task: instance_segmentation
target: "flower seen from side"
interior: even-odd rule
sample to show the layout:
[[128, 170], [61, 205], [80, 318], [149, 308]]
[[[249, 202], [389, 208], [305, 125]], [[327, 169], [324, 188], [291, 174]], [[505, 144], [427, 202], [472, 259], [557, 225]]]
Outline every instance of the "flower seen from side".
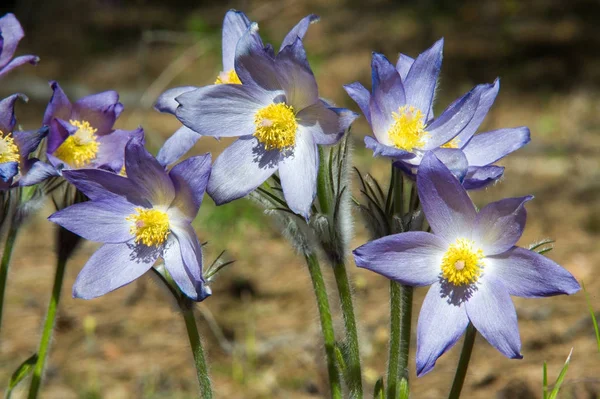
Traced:
[[11, 13], [8, 13], [0, 18], [0, 79], [9, 72], [18, 67], [27, 63], [35, 65], [39, 62], [39, 58], [37, 56], [29, 55], [20, 56], [13, 58], [19, 43], [24, 36], [23, 30], [15, 15]]

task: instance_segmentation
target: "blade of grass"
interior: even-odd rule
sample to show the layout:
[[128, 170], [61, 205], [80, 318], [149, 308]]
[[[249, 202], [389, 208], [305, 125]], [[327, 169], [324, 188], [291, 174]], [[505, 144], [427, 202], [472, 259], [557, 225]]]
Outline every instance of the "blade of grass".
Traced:
[[588, 292], [586, 291], [584, 283], [583, 282], [581, 283], [586, 299], [586, 300], [591, 317], [595, 332], [598, 349], [599, 353], [600, 351], [600, 332], [594, 310], [591, 304], [591, 303]]
[[548, 399], [556, 399], [558, 396], [559, 391], [564, 380], [568, 369], [571, 357], [573, 350], [573, 348], [572, 348], [559, 375], [549, 396]]

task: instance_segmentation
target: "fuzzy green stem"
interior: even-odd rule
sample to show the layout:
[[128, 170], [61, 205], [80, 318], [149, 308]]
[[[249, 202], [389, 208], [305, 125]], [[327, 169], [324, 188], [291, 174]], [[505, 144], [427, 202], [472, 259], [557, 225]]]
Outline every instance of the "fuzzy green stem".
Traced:
[[346, 381], [349, 391], [350, 398], [359, 399], [363, 397], [362, 382], [362, 377], [358, 336], [357, 327], [352, 298], [352, 291], [345, 264], [341, 263], [333, 267], [343, 314], [346, 335], [347, 351], [349, 363], [346, 367], [350, 370], [347, 374], [349, 381]]
[[18, 232], [18, 228], [13, 221], [10, 226], [7, 236], [0, 266], [0, 330], [2, 323], [4, 302], [5, 296], [5, 292], [8, 274], [9, 267], [14, 245]]
[[390, 280], [390, 331], [389, 352], [387, 378], [387, 399], [394, 399], [396, 396], [399, 365], [400, 339], [401, 335], [400, 329], [401, 311], [401, 303], [400, 284]]
[[325, 348], [330, 387], [331, 395], [331, 399], [342, 399], [342, 392], [338, 368], [336, 364], [335, 345], [335, 338], [331, 313], [325, 285], [319, 262], [315, 254], [307, 254], [305, 256], [312, 282], [317, 302]]
[[203, 399], [213, 399], [212, 390], [205, 357], [192, 307], [193, 306], [182, 306], [180, 305], [185, 322], [196, 369], [200, 392], [200, 397]]
[[459, 399], [464, 382], [467, 371], [473, 348], [477, 331], [471, 323], [468, 324], [464, 342], [451, 390], [448, 399]]
[[58, 307], [60, 299], [64, 277], [68, 256], [62, 256], [58, 255], [57, 264], [51, 298], [47, 312], [43, 331], [38, 351], [38, 359], [34, 368], [29, 391], [28, 399], [36, 399], [38, 395], [47, 356], [49, 352], [52, 335], [56, 319]]

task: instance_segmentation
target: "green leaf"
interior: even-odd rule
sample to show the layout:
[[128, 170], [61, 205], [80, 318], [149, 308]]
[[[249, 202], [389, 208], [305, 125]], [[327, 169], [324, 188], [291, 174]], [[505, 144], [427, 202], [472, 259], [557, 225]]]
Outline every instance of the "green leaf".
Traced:
[[374, 387], [374, 391], [373, 398], [376, 399], [384, 399], [384, 386], [383, 377], [380, 377], [376, 382]]
[[548, 394], [547, 375], [547, 364], [545, 361], [543, 364], [543, 399], [547, 399]]
[[406, 378], [402, 378], [399, 385], [398, 386], [398, 390], [399, 394], [398, 395], [399, 399], [409, 399], [409, 389], [408, 382]]
[[552, 391], [548, 397], [548, 399], [556, 399], [558, 396], [559, 391], [566, 375], [569, 365], [571, 357], [573, 350], [573, 348], [572, 348], [558, 377]]
[[15, 371], [12, 375], [7, 388], [5, 395], [5, 399], [10, 399], [13, 390], [33, 369], [38, 359], [38, 354], [34, 354], [23, 362]]
[[591, 317], [595, 332], [598, 349], [599, 353], [600, 351], [600, 332], [594, 310], [591, 304], [591, 303], [588, 292], [587, 292], [583, 283], [582, 281], [582, 284], [581, 284], [585, 294], [586, 300]]

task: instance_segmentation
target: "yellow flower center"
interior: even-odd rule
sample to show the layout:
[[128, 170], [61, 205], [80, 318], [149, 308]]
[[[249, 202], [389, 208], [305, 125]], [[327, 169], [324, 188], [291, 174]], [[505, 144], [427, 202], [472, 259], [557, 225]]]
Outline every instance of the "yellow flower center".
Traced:
[[126, 167], [127, 166], [123, 165], [118, 174], [121, 176], [126, 177], [127, 177]]
[[242, 84], [236, 72], [232, 69], [233, 70], [220, 72], [214, 84]]
[[0, 163], [13, 162], [19, 162], [20, 158], [18, 146], [14, 142], [14, 138], [12, 137], [10, 132], [5, 135], [0, 129]]
[[480, 276], [483, 265], [482, 260], [484, 256], [482, 250], [474, 248], [475, 243], [471, 240], [459, 238], [455, 243], [450, 245], [443, 258], [441, 266], [442, 272], [442, 277], [447, 281], [455, 285], [460, 286], [475, 283]]
[[420, 110], [412, 106], [401, 106], [397, 113], [393, 112], [394, 123], [387, 133], [389, 137], [395, 147], [409, 152], [421, 147], [425, 144], [424, 139], [428, 134], [424, 129], [425, 125], [423, 120], [424, 116]]
[[79, 167], [89, 164], [92, 160], [96, 158], [99, 148], [99, 144], [95, 134], [97, 130], [90, 125], [87, 121], [68, 120], [70, 124], [77, 127], [77, 131], [71, 135], [59, 146], [54, 155], [69, 164]]
[[135, 209], [136, 213], [132, 214], [125, 219], [132, 222], [130, 233], [135, 236], [135, 243], [141, 243], [147, 246], [159, 246], [165, 242], [170, 232], [168, 215], [164, 212], [156, 209], [148, 209], [139, 207]]
[[282, 103], [272, 104], [257, 111], [254, 118], [256, 129], [254, 135], [265, 147], [266, 151], [276, 149], [280, 150], [293, 147], [295, 144], [298, 125], [295, 115], [293, 107]]
[[459, 148], [460, 142], [460, 140], [456, 137], [454, 138], [448, 142], [442, 145], [441, 144], [441, 148]]

